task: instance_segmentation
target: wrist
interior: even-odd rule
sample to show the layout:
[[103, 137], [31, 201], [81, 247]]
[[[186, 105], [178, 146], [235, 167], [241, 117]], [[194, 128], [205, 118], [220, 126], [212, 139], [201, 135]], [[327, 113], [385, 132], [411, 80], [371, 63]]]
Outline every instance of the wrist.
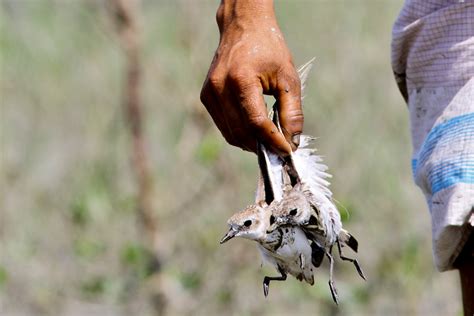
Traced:
[[217, 11], [216, 18], [221, 33], [230, 26], [244, 27], [248, 25], [260, 24], [263, 22], [276, 24], [276, 19], [273, 6], [273, 0], [222, 0]]

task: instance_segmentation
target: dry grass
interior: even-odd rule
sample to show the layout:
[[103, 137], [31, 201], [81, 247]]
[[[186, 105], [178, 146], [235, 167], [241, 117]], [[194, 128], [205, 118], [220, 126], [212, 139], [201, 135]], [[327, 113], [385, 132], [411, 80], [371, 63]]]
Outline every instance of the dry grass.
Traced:
[[[318, 273], [315, 287], [310, 287], [292, 279], [283, 284], [275, 284], [268, 299], [263, 299], [261, 280], [269, 268], [260, 269], [257, 251], [250, 242], [236, 240], [224, 246], [218, 245], [228, 215], [252, 201], [257, 165], [255, 156], [227, 146], [198, 101], [200, 88], [218, 39], [214, 16], [217, 3], [208, 1], [145, 1], [142, 14], [144, 81], [142, 90], [147, 113], [146, 128], [157, 185], [156, 199], [161, 226], [164, 257], [163, 278], [169, 302], [169, 315], [277, 315], [286, 313], [345, 315], [452, 315], [460, 312], [456, 272], [438, 274], [432, 264], [429, 215], [422, 196], [412, 182], [410, 168], [410, 145], [407, 112], [392, 77], [389, 60], [390, 30], [401, 1], [275, 1], [280, 24], [298, 65], [315, 56], [317, 63], [309, 81], [305, 102], [306, 132], [321, 137], [317, 143], [334, 175], [332, 188], [336, 197], [350, 213], [345, 225], [358, 237], [361, 247], [359, 257], [369, 279], [363, 284], [350, 265], [337, 262], [336, 278], [342, 303], [337, 310], [332, 303], [326, 281], [326, 266]], [[147, 287], [147, 254], [139, 242], [141, 235], [134, 211], [136, 190], [130, 166], [128, 136], [120, 105], [124, 63], [112, 25], [100, 1], [5, 1], [0, 5], [1, 99], [1, 145], [2, 203], [0, 209], [0, 307], [3, 315], [150, 315], [151, 309], [144, 297]]]

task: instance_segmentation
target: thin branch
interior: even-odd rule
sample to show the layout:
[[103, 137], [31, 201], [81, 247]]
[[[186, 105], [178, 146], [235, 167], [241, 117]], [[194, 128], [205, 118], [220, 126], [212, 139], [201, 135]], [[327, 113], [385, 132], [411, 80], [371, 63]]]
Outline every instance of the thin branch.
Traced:
[[121, 44], [126, 57], [126, 74], [124, 90], [124, 102], [123, 107], [131, 135], [132, 149], [131, 155], [132, 161], [132, 167], [138, 183], [137, 211], [140, 221], [141, 227], [145, 233], [145, 238], [146, 245], [153, 257], [152, 285], [151, 294], [152, 303], [155, 309], [156, 314], [162, 314], [164, 305], [159, 282], [158, 233], [158, 224], [153, 197], [154, 193], [154, 185], [151, 165], [146, 142], [143, 133], [143, 115], [142, 102], [140, 93], [141, 79], [140, 46], [140, 33], [137, 19], [138, 1], [126, 0], [111, 0], [110, 6], [116, 25]]

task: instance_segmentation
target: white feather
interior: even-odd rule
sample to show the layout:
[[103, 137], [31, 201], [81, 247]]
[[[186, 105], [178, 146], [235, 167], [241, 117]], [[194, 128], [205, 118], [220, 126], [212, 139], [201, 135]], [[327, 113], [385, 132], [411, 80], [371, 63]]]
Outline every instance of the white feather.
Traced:
[[[278, 201], [283, 198], [283, 190], [284, 186], [283, 179], [283, 161], [275, 154], [267, 150], [262, 143], [263, 151], [262, 151], [265, 161], [265, 166], [266, 164], [270, 183], [271, 183], [274, 199]], [[264, 182], [262, 174], [260, 173], [258, 181], [257, 186], [255, 197], [256, 203], [258, 204], [263, 201], [265, 201], [265, 193]]]
[[313, 58], [303, 65], [299, 67], [299, 68], [297, 71], [300, 79], [301, 85], [301, 99], [304, 99], [304, 91], [309, 73], [313, 66], [313, 63], [315, 59], [315, 57], [313, 57]]
[[332, 194], [328, 187], [331, 184], [326, 179], [332, 176], [326, 172], [328, 168], [324, 163], [323, 165], [321, 156], [316, 155], [316, 149], [309, 147], [315, 138], [305, 135], [300, 135], [300, 144], [297, 150], [292, 155], [293, 163], [302, 183], [303, 183], [315, 194], [322, 193], [331, 200]]
[[[312, 193], [314, 202], [320, 211], [323, 224], [327, 229], [326, 243], [333, 244], [342, 229], [342, 225], [339, 212], [332, 199], [332, 193], [329, 188], [330, 183], [327, 179], [332, 177], [327, 171], [328, 167], [323, 162], [322, 157], [316, 154], [316, 149], [311, 146], [316, 138], [306, 135], [301, 135], [298, 149], [292, 155], [293, 165], [299, 175], [301, 183]], [[307, 79], [313, 63], [314, 57], [311, 60], [299, 68], [298, 72], [301, 81], [302, 97], [305, 88]]]
[[274, 196], [274, 199], [278, 201], [283, 198], [283, 190], [284, 186], [283, 181], [283, 162], [278, 155], [274, 154], [267, 150], [264, 151], [266, 161], [269, 171], [270, 180], [272, 184]]

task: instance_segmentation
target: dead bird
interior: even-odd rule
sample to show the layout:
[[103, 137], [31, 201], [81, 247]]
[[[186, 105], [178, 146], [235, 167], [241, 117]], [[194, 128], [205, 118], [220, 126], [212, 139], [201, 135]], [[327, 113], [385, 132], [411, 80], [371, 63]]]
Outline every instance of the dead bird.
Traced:
[[[286, 280], [288, 274], [295, 276], [298, 280], [307, 282], [313, 286], [314, 282], [312, 259], [312, 249], [310, 243], [302, 229], [296, 226], [281, 227], [275, 229], [271, 232], [267, 232], [271, 224], [270, 219], [273, 213], [272, 209], [283, 197], [283, 191], [285, 184], [284, 162], [281, 158], [267, 150], [263, 144], [258, 144], [258, 159], [260, 174], [256, 192], [255, 204], [249, 206], [234, 215], [228, 220], [229, 230], [220, 243], [224, 243], [234, 237], [240, 237], [256, 241], [264, 262], [270, 263], [281, 275], [277, 277], [265, 276], [263, 282], [264, 296], [268, 295], [270, 281], [281, 281]], [[314, 59], [313, 59], [298, 69], [303, 93], [306, 79]], [[277, 109], [268, 115], [274, 120], [278, 121]]]
[[313, 267], [311, 258], [312, 250], [308, 240], [302, 229], [296, 226], [290, 227], [281, 227], [276, 229], [269, 233], [267, 231], [270, 225], [270, 218], [272, 215], [272, 205], [262, 205], [254, 204], [235, 214], [228, 220], [229, 230], [221, 240], [221, 244], [235, 237], [240, 237], [256, 241], [260, 252], [264, 262], [268, 263], [275, 267], [281, 276], [276, 277], [264, 276], [263, 287], [265, 298], [268, 294], [270, 281], [282, 281], [286, 280], [288, 274], [295, 276], [299, 280], [314, 285]]
[[337, 291], [333, 281], [333, 269], [334, 261], [332, 255], [332, 247], [336, 245], [341, 259], [352, 262], [361, 277], [365, 280], [365, 276], [357, 260], [346, 257], [342, 254], [343, 244], [348, 246], [357, 253], [358, 247], [358, 242], [349, 232], [343, 229], [339, 212], [333, 201], [332, 194], [328, 187], [329, 183], [326, 179], [331, 176], [326, 172], [327, 168], [322, 162], [321, 156], [316, 155], [316, 150], [309, 147], [314, 138], [302, 135], [300, 139], [300, 146], [291, 156], [292, 162], [286, 166], [290, 173], [296, 177], [294, 186], [285, 186], [283, 197], [272, 209], [271, 223], [268, 233], [281, 227], [294, 226], [300, 227], [311, 241], [313, 251], [312, 255], [313, 265], [318, 268], [325, 254], [329, 260], [330, 266], [329, 285], [333, 299], [338, 304], [338, 298]]

